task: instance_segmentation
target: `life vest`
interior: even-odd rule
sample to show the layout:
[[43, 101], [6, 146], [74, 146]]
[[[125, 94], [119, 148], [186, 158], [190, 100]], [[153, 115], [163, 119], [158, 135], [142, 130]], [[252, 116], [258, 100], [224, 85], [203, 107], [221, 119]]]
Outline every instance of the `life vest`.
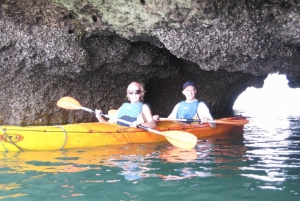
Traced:
[[199, 101], [195, 101], [191, 102], [181, 101], [179, 104], [179, 105], [176, 118], [179, 119], [181, 118], [186, 119], [193, 119], [193, 118], [197, 113], [197, 109], [200, 102]]
[[[139, 116], [142, 112], [142, 107], [144, 103], [142, 102], [139, 102], [135, 103], [123, 103], [123, 104], [119, 109], [118, 115], [117, 117], [118, 119], [122, 119], [127, 121], [132, 122], [136, 121]], [[130, 125], [117, 121], [117, 124], [124, 126], [128, 126]]]

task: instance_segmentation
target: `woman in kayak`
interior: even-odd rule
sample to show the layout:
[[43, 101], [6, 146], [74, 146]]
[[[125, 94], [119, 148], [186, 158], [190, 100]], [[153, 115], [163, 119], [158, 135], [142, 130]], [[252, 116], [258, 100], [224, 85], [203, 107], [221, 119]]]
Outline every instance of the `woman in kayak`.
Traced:
[[[156, 123], [153, 118], [152, 113], [148, 105], [142, 102], [145, 92], [144, 88], [142, 84], [135, 82], [133, 82], [128, 86], [127, 91], [127, 97], [129, 101], [129, 103], [123, 103], [123, 104], [118, 110], [116, 114], [117, 119], [122, 119], [131, 122], [130, 127], [135, 127], [135, 128], [139, 125], [144, 126], [149, 128], [153, 128], [156, 127]], [[107, 122], [101, 115], [102, 111], [96, 109], [96, 115], [97, 119], [101, 122]], [[127, 124], [125, 124], [121, 122], [111, 119], [110, 122], [125, 126], [130, 126]]]

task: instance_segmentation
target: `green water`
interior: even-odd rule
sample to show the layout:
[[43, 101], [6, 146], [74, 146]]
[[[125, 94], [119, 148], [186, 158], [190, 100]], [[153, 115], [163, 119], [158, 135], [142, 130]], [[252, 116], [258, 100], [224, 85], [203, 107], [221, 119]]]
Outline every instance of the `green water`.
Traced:
[[45, 152], [38, 152], [0, 153], [0, 200], [44, 201], [49, 200], [86, 200], [90, 201], [99, 200], [114, 201], [118, 200], [131, 201], [169, 200], [173, 201], [220, 200], [237, 200], [274, 201], [285, 200], [292, 201], [300, 200], [300, 116], [274, 117], [270, 119], [253, 117], [249, 116], [250, 123], [245, 126], [244, 133], [239, 135], [221, 135], [199, 140], [196, 148], [188, 151], [178, 149], [167, 143], [130, 145], [106, 147], [84, 150], [72, 150]]

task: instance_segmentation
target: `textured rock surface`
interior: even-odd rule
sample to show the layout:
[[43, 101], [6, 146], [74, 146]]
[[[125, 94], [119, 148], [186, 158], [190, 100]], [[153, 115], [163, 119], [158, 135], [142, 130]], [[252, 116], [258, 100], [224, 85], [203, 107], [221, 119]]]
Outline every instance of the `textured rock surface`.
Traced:
[[58, 99], [67, 95], [75, 97], [86, 107], [106, 110], [119, 107], [125, 100], [125, 90], [130, 81], [139, 81], [145, 83], [147, 92], [145, 99], [151, 104], [154, 113], [164, 116], [170, 113], [175, 103], [182, 99], [181, 90], [182, 83], [189, 79], [195, 81], [198, 88], [198, 98], [206, 102], [216, 117], [231, 114], [234, 101], [249, 86], [262, 87], [267, 74], [277, 72], [287, 75], [290, 87], [300, 87], [299, 34], [299, 5], [298, 1], [284, 0], [265, 1], [261, 0], [244, 1], [240, 0], [177, 0], [171, 1], [149, 0], [115, 1], [95, 0], [70, 1], [66, 0], [1, 0], [0, 5], [0, 124], [44, 124], [69, 123], [95, 120], [94, 116], [82, 111], [69, 111], [58, 108], [55, 104]]

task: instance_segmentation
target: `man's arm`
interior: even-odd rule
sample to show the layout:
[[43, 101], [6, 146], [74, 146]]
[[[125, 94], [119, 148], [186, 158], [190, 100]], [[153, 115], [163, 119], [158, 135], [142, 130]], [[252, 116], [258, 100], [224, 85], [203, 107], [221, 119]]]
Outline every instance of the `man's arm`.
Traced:
[[[197, 114], [198, 112], [199, 117], [201, 120], [201, 122], [206, 122], [208, 120], [213, 120], [213, 118], [211, 114], [210, 113], [209, 109], [205, 103], [204, 102], [200, 102], [197, 109]], [[216, 127], [216, 124], [214, 123], [210, 123], [208, 124], [212, 127]]]
[[176, 119], [177, 115], [178, 108], [179, 106], [179, 102], [173, 109], [171, 113], [168, 117], [169, 118]]

